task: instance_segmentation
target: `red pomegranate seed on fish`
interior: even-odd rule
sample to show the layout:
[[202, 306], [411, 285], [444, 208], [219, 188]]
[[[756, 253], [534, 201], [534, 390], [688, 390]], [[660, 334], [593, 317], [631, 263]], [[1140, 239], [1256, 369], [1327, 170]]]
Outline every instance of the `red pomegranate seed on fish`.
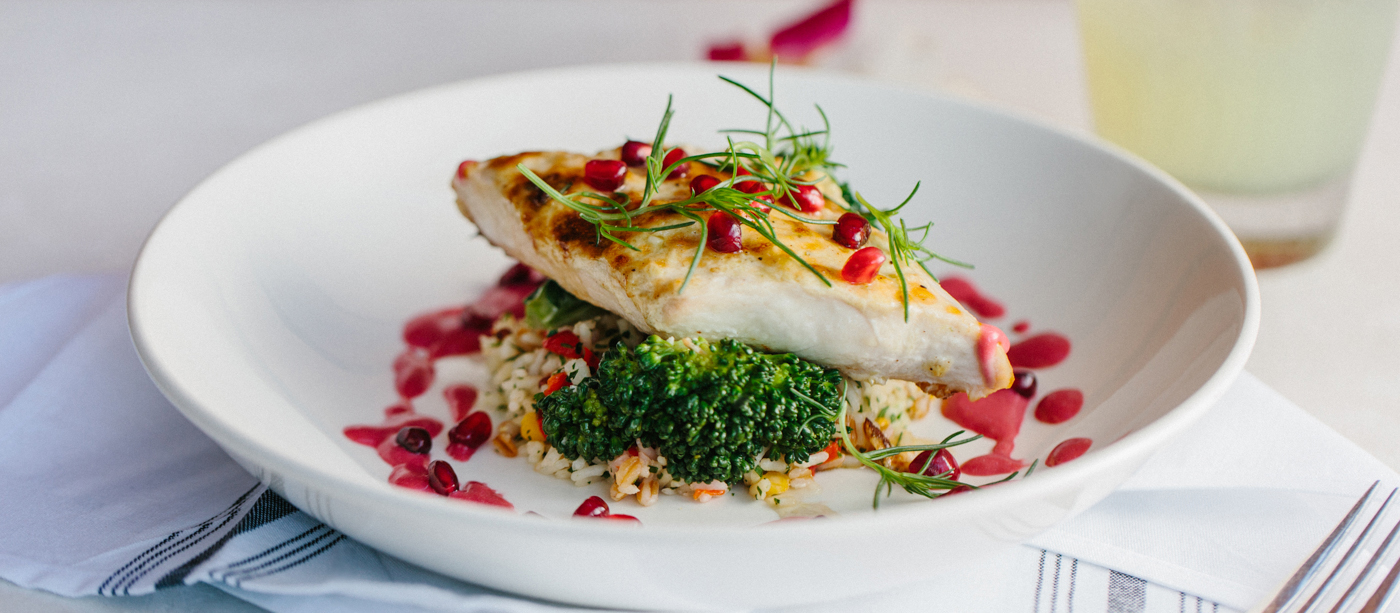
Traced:
[[477, 389], [469, 385], [463, 384], [455, 384], [444, 388], [443, 394], [452, 413], [454, 421], [460, 421], [466, 417], [473, 407], [478, 395]]
[[691, 180], [690, 187], [692, 195], [697, 195], [710, 190], [717, 186], [721, 181], [717, 178], [711, 175], [698, 175]]
[[742, 224], [730, 214], [718, 211], [711, 215], [707, 222], [708, 237], [707, 244], [710, 249], [722, 253], [734, 253], [742, 250]]
[[444, 461], [434, 461], [429, 464], [428, 469], [429, 484], [435, 492], [445, 496], [449, 495], [458, 490], [459, 486], [459, 481], [454, 469]]
[[426, 454], [430, 452], [432, 444], [431, 436], [427, 430], [423, 428], [414, 426], [407, 426], [400, 429], [397, 434], [395, 439], [397, 444], [404, 449], [415, 454]]
[[1057, 424], [1066, 422], [1075, 417], [1082, 407], [1084, 399], [1082, 392], [1077, 389], [1070, 388], [1053, 391], [1049, 393], [1038, 403], [1034, 413], [1037, 420], [1049, 424]]
[[796, 185], [784, 198], [784, 204], [805, 213], [814, 213], [822, 211], [825, 206], [825, 200], [819, 189], [814, 186], [806, 185]]
[[611, 514], [608, 504], [600, 497], [595, 495], [588, 498], [577, 508], [573, 514], [576, 517], [605, 517]]
[[[672, 150], [666, 154], [663, 160], [663, 169], [679, 161], [687, 156], [686, 152], [682, 149], [677, 148]], [[690, 163], [688, 162], [679, 165], [666, 177], [669, 179], [679, 179], [688, 175]]]
[[1092, 444], [1091, 438], [1071, 438], [1060, 443], [1048, 454], [1045, 464], [1048, 468], [1071, 461], [1078, 458], [1088, 451]]
[[860, 249], [867, 241], [870, 235], [870, 223], [862, 216], [855, 213], [845, 213], [839, 217], [833, 231], [833, 240], [842, 246], [852, 249]]
[[652, 153], [652, 146], [646, 142], [630, 141], [625, 142], [621, 149], [621, 161], [630, 166], [640, 166], [645, 164], [645, 159]]
[[473, 449], [478, 448], [490, 438], [493, 426], [491, 418], [484, 412], [478, 411], [468, 415], [448, 432], [448, 438], [450, 442], [463, 445]]
[[936, 451], [926, 450], [922, 452], [909, 464], [910, 472], [931, 476], [935, 476], [951, 472], [944, 479], [957, 480], [961, 474], [958, 462], [947, 449], [941, 449]]
[[869, 284], [878, 274], [880, 268], [887, 260], [886, 254], [877, 247], [865, 247], [852, 254], [848, 259], [841, 272], [843, 279], [850, 284], [859, 285]]
[[393, 369], [395, 376], [395, 387], [401, 397], [406, 399], [416, 397], [424, 393], [432, 384], [435, 374], [429, 353], [419, 348], [410, 347], [396, 358], [393, 365]]
[[1037, 392], [1038, 382], [1036, 376], [1032, 371], [1024, 370], [1014, 370], [1014, 378], [1010, 388], [1018, 394], [1027, 399], [1033, 398]]
[[627, 165], [619, 160], [590, 160], [585, 164], [584, 177], [585, 183], [594, 188], [603, 192], [613, 192], [620, 188], [624, 183], [627, 171]]

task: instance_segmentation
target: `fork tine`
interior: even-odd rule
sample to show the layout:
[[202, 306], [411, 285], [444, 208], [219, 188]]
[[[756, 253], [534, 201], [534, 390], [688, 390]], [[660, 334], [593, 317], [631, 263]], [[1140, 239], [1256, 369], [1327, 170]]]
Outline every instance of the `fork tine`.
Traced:
[[1369, 499], [1379, 484], [1378, 480], [1373, 483], [1316, 551], [1302, 564], [1269, 604], [1262, 609], [1260, 613], [1275, 613], [1291, 603], [1301, 589], [1314, 575], [1324, 560], [1328, 558], [1332, 550], [1355, 519], [1364, 505]]
[[1394, 590], [1396, 583], [1397, 575], [1400, 575], [1400, 559], [1398, 559], [1380, 585], [1372, 596], [1358, 613], [1374, 613], [1385, 610], [1389, 605], [1395, 594]]
[[1342, 598], [1331, 611], [1331, 613], [1340, 613], [1353, 599], [1362, 585], [1370, 576], [1375, 567], [1388, 552], [1396, 537], [1400, 532], [1400, 523], [1393, 527], [1374, 555], [1367, 563]]
[[1346, 552], [1325, 580], [1314, 591], [1312, 596], [1298, 609], [1298, 613], [1305, 613], [1324, 595], [1331, 585], [1343, 572], [1356, 554], [1360, 551], [1363, 544], [1377, 526], [1382, 516], [1395, 496], [1397, 490], [1393, 489]]

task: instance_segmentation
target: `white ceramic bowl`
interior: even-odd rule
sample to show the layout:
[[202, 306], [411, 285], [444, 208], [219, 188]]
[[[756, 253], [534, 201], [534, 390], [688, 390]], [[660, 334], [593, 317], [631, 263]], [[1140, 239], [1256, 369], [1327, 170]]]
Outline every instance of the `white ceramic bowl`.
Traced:
[[[719, 71], [762, 89], [768, 70], [741, 64], [588, 67], [510, 75], [429, 89], [339, 113], [269, 142], [221, 169], [174, 207], [149, 238], [132, 276], [129, 311], [134, 340], [153, 378], [178, 407], [240, 463], [300, 508], [366, 544], [448, 575], [536, 597], [602, 606], [687, 608], [777, 605], [839, 598], [924, 578], [951, 564], [1018, 543], [1097, 502], [1131, 474], [1153, 451], [1205, 412], [1239, 372], [1255, 337], [1259, 305], [1252, 270], [1234, 238], [1197, 198], [1162, 173], [1108, 147], [989, 109], [840, 75], [784, 69], [777, 76], [778, 105], [808, 125], [817, 125], [814, 101], [832, 118], [836, 158], [850, 166], [846, 177], [876, 203], [896, 203], [918, 179], [924, 185], [905, 218], [938, 222], [929, 242], [940, 252], [976, 263], [975, 281], [1012, 307], [1009, 317], [1070, 336], [1075, 348], [1068, 362], [1041, 373], [1041, 391], [1072, 385], [1085, 391], [1086, 407], [1077, 419], [1055, 428], [1029, 421], [1017, 441], [1017, 457], [1042, 458], [1065, 437], [1091, 437], [1095, 448], [1074, 462], [1036, 472], [1031, 478], [939, 501], [895, 497], [874, 513], [868, 507], [875, 478], [865, 470], [822, 473], [822, 500], [843, 512], [840, 518], [754, 527], [777, 517], [762, 504], [733, 497], [706, 506], [670, 497], [652, 508], [625, 507], [647, 525], [642, 529], [564, 518], [601, 485], [582, 489], [531, 472], [524, 462], [485, 452], [458, 468], [464, 479], [485, 481], [540, 519], [394, 488], [375, 453], [342, 437], [345, 425], [375, 422], [394, 399], [389, 364], [400, 348], [400, 325], [416, 312], [468, 302], [509, 263], [456, 212], [448, 181], [458, 162], [532, 149], [596, 150], [652, 135], [669, 93], [676, 96], [672, 140], [719, 147], [716, 129], [762, 125], [764, 108], [715, 77]], [[419, 411], [446, 413], [430, 392]], [[839, 564], [843, 577], [823, 580], [824, 572]], [[878, 552], [897, 562], [862, 563]]]

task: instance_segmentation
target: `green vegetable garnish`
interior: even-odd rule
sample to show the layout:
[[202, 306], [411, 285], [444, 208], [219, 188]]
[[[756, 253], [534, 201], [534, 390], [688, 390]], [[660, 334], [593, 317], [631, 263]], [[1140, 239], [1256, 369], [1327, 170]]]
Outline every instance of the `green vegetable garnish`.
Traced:
[[536, 329], [549, 330], [599, 316], [607, 312], [603, 309], [575, 297], [552, 279], [546, 281], [525, 300], [526, 325]]
[[843, 400], [841, 374], [788, 354], [766, 354], [731, 339], [715, 343], [699, 339], [686, 343], [652, 336], [632, 350], [619, 343], [604, 355], [595, 376], [535, 400], [548, 441], [566, 457], [610, 461], [638, 442], [657, 449], [668, 461], [667, 469], [678, 479], [695, 483], [741, 481], [746, 472], [756, 470], [760, 454], [798, 464], [827, 446], [836, 432], [835, 417]]

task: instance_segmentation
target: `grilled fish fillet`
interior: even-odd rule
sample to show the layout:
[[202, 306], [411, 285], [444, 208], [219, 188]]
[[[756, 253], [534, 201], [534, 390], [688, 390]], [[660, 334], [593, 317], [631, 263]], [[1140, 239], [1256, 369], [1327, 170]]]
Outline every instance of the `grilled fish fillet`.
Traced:
[[[974, 399], [1010, 385], [1013, 371], [1006, 357], [1006, 336], [991, 326], [983, 326], [917, 266], [905, 271], [909, 289], [909, 319], [905, 320], [898, 281], [889, 263], [869, 285], [853, 285], [842, 280], [841, 269], [852, 251], [832, 241], [831, 226], [801, 224], [775, 211], [771, 214], [776, 236], [826, 277], [830, 286], [752, 229], [744, 228], [742, 252], [726, 254], [707, 249], [684, 292], [679, 292], [701, 236], [698, 225], [663, 232], [622, 234], [638, 251], [598, 238], [594, 227], [568, 207], [553, 200], [518, 171], [521, 163], [561, 192], [592, 191], [583, 183], [584, 164], [591, 159], [619, 159], [617, 150], [592, 156], [562, 152], [528, 152], [461, 166], [452, 183], [462, 213], [477, 225], [482, 235], [511, 256], [549, 276], [578, 297], [620, 315], [645, 332], [674, 337], [732, 338], [774, 352], [791, 352], [860, 380], [889, 378], [915, 382], [927, 392], [943, 397], [962, 391]], [[663, 183], [654, 202], [675, 201], [689, 196], [688, 181], [697, 173], [729, 176], [699, 164], [691, 164], [691, 176]], [[639, 169], [630, 169], [622, 191], [639, 203], [646, 179]], [[659, 212], [636, 220], [639, 226], [656, 227], [686, 220], [673, 212]], [[839, 188], [828, 180], [818, 186], [829, 201], [842, 201]], [[885, 234], [873, 231], [869, 243], [888, 251]], [[824, 212], [807, 216], [834, 219], [841, 213], [829, 204]]]

